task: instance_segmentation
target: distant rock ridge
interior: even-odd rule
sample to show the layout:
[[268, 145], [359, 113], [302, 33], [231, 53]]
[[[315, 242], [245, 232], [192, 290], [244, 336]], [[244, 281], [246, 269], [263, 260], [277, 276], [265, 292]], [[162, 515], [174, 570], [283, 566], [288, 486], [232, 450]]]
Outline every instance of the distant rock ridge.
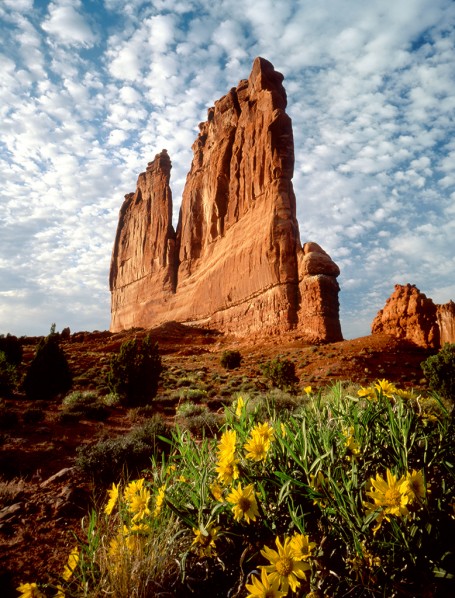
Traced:
[[379, 311], [372, 324], [372, 334], [381, 333], [408, 340], [424, 348], [440, 348], [446, 343], [455, 343], [455, 303], [451, 301], [440, 305], [436, 304], [415, 286], [408, 283], [404, 285], [396, 285], [393, 293], [387, 300], [383, 309]]
[[248, 80], [242, 80], [208, 110], [208, 120], [199, 125], [199, 134], [193, 145], [193, 159], [183, 193], [177, 229], [171, 227], [172, 196], [169, 184], [171, 164], [167, 151], [163, 149], [139, 176], [136, 192], [126, 195], [120, 214], [110, 269], [111, 309], [111, 332], [134, 327], [152, 327], [171, 320], [199, 326], [206, 326], [241, 336], [252, 334], [277, 334], [293, 331], [311, 341], [342, 341], [339, 318], [338, 283], [339, 268], [319, 245], [310, 242], [301, 247], [292, 179], [294, 166], [294, 146], [291, 120], [285, 111], [287, 102], [282, 75], [264, 58], [256, 58]]

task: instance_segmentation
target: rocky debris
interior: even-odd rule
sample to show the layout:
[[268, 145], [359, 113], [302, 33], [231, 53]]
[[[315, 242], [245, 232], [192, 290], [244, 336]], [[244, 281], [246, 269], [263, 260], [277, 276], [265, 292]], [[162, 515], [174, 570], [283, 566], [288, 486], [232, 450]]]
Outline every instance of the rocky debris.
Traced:
[[439, 348], [446, 342], [455, 343], [455, 305], [452, 301], [443, 305], [437, 305], [414, 285], [409, 284], [403, 285], [397, 284], [393, 293], [387, 300], [383, 309], [379, 311], [372, 324], [372, 334], [384, 333], [400, 339], [406, 339], [423, 348]]
[[266, 59], [256, 58], [249, 79], [241, 81], [209, 109], [207, 121], [199, 125], [199, 134], [193, 145], [193, 160], [185, 185], [176, 233], [171, 226], [172, 201], [169, 180], [171, 165], [165, 149], [139, 177], [136, 193], [126, 196], [121, 210], [111, 263], [110, 284], [112, 299], [111, 331], [118, 331], [135, 326], [148, 328], [173, 320], [197, 326], [205, 326], [242, 336], [254, 334], [276, 334], [293, 331], [312, 341], [342, 341], [338, 312], [338, 267], [316, 243], [307, 243], [302, 250], [296, 216], [296, 201], [292, 184], [294, 153], [292, 123], [285, 111], [287, 101], [282, 76]]

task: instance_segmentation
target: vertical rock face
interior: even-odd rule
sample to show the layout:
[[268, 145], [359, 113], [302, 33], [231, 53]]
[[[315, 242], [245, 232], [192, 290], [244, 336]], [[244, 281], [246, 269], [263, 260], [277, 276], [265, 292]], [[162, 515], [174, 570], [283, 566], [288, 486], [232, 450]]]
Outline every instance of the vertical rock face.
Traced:
[[414, 285], [408, 284], [404, 285], [396, 285], [393, 294], [387, 300], [383, 309], [379, 311], [372, 325], [372, 333], [383, 333], [400, 338], [406, 339], [424, 348], [439, 348], [446, 342], [455, 343], [455, 305], [452, 301], [443, 305], [437, 305]]
[[[193, 146], [194, 156], [183, 194], [177, 230], [175, 236], [170, 223], [169, 163], [167, 154], [162, 153], [139, 178], [137, 193], [126, 197], [121, 213], [111, 266], [112, 317], [110, 329], [114, 331], [134, 325], [148, 327], [170, 320], [209, 326], [241, 335], [252, 333], [270, 334], [294, 330], [313, 340], [334, 341], [342, 339], [338, 315], [338, 268], [318, 245], [309, 242], [302, 250], [296, 216], [296, 203], [292, 183], [294, 156], [292, 123], [285, 111], [287, 101], [282, 77], [267, 60], [256, 58], [249, 80], [243, 80], [209, 110], [207, 121], [199, 125], [200, 132]], [[146, 196], [150, 210], [140, 205]]]
[[445, 304], [437, 305], [437, 318], [440, 334], [440, 343], [442, 347], [446, 343], [455, 343], [455, 302], [450, 301]]
[[111, 330], [118, 330], [142, 326], [149, 318], [153, 319], [155, 311], [160, 305], [165, 295], [175, 293], [177, 266], [175, 250], [175, 233], [172, 226], [172, 197], [169, 183], [171, 167], [171, 161], [165, 149], [147, 166], [146, 172], [139, 174], [136, 192], [126, 195], [120, 211], [118, 227], [112, 255], [110, 273], [110, 288], [112, 293], [111, 308]]

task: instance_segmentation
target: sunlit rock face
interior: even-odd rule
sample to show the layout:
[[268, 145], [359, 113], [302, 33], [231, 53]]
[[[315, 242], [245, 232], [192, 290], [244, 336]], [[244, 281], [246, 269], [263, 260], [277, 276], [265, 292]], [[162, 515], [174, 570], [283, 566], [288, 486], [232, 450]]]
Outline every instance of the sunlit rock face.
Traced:
[[111, 330], [116, 331], [134, 326], [151, 327], [172, 320], [200, 326], [207, 326], [242, 336], [250, 334], [277, 334], [293, 330], [312, 341], [342, 341], [339, 319], [337, 266], [318, 244], [308, 242], [302, 249], [296, 215], [296, 202], [292, 184], [294, 153], [292, 123], [285, 111], [287, 100], [281, 76], [266, 59], [256, 58], [248, 80], [243, 80], [209, 109], [207, 121], [199, 125], [200, 132], [193, 146], [193, 161], [186, 180], [176, 233], [171, 224], [170, 160], [164, 150], [139, 177], [136, 193], [127, 195], [121, 210], [111, 265], [110, 285], [112, 296]]
[[393, 293], [387, 300], [383, 309], [379, 311], [372, 325], [372, 333], [383, 333], [408, 340], [423, 348], [440, 348], [445, 342], [455, 343], [455, 305], [451, 300], [448, 304], [439, 305], [434, 303], [431, 298], [427, 298], [415, 285], [407, 284], [405, 285], [396, 285]]

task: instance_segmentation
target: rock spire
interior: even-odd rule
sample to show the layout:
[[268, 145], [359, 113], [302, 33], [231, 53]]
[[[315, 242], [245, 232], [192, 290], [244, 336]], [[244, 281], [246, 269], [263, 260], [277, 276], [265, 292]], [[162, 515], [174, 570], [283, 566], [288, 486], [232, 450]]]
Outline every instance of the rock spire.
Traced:
[[111, 331], [134, 327], [152, 327], [171, 320], [201, 326], [207, 326], [242, 336], [249, 334], [276, 334], [292, 330], [312, 341], [342, 341], [338, 310], [338, 267], [318, 244], [310, 242], [301, 247], [296, 214], [296, 203], [292, 182], [294, 159], [292, 123], [285, 111], [287, 102], [282, 75], [264, 58], [256, 58], [248, 80], [242, 80], [208, 110], [208, 120], [199, 125], [199, 134], [193, 145], [193, 159], [184, 190], [176, 233], [171, 224], [172, 201], [169, 181], [171, 165], [167, 152], [163, 150], [139, 177], [136, 192], [126, 196], [122, 207], [111, 262], [110, 285], [112, 296]]

